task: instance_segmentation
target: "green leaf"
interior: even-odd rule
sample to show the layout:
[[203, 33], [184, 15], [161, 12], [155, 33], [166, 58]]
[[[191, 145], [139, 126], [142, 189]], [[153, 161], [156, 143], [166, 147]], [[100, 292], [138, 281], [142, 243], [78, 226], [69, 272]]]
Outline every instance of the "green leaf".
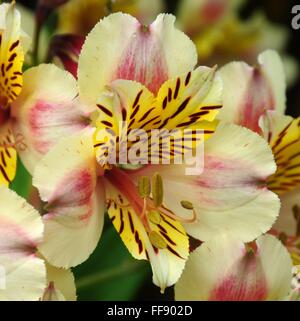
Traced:
[[18, 157], [17, 164], [17, 170], [15, 178], [9, 187], [13, 190], [19, 195], [24, 198], [27, 199], [29, 195], [32, 182], [31, 176], [30, 175]]
[[75, 276], [77, 289], [78, 300], [133, 300], [147, 277], [151, 279], [151, 275], [149, 263], [145, 261], [140, 261], [133, 259], [121, 240], [114, 228], [110, 227], [104, 231], [97, 248], [87, 261], [73, 270]]

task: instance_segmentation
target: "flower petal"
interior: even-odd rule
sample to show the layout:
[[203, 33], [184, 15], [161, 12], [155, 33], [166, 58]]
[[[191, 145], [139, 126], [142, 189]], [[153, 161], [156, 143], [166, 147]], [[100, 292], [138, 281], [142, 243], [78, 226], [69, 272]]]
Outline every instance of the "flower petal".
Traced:
[[157, 18], [149, 27], [144, 27], [134, 18], [129, 15], [120, 13], [116, 13], [109, 16], [100, 21], [93, 29], [87, 37], [79, 58], [78, 80], [79, 80], [80, 95], [88, 102], [93, 105], [95, 104], [100, 92], [115, 79], [125, 79], [138, 81], [155, 93], [166, 80], [189, 71], [196, 65], [197, 59], [196, 50], [192, 42], [180, 31], [174, 28], [174, 24], [175, 18], [171, 15], [160, 14]]
[[286, 192], [294, 189], [300, 185], [300, 162], [299, 158], [300, 154], [300, 118], [293, 119], [292, 117], [282, 115], [276, 112], [268, 112], [260, 120], [260, 125], [264, 132], [264, 135], [268, 140], [273, 152], [277, 166], [277, 172], [268, 179], [268, 185], [270, 189], [280, 195], [284, 194]]
[[294, 211], [295, 210], [295, 206], [300, 209], [300, 187], [285, 193], [280, 196], [281, 203], [280, 214], [278, 218], [273, 227], [275, 229], [280, 232], [282, 232], [290, 236], [295, 236], [299, 228], [300, 224], [300, 218], [296, 219]]
[[275, 51], [266, 51], [258, 57], [259, 67], [252, 67], [242, 62], [233, 62], [226, 65], [220, 70], [220, 74], [223, 80], [224, 88], [224, 106], [218, 118], [226, 121], [235, 123], [246, 127], [255, 131], [260, 132], [258, 123], [260, 116], [264, 113], [266, 109], [271, 110], [277, 110], [282, 113], [285, 108], [285, 82], [283, 65], [278, 55]]
[[259, 237], [256, 244], [257, 249], [248, 251], [243, 243], [235, 239], [231, 239], [227, 236], [223, 235], [202, 245], [191, 254], [181, 278], [175, 286], [175, 300], [182, 300], [245, 301], [278, 300], [283, 300], [288, 294], [291, 288], [292, 272], [292, 263], [288, 253], [282, 244], [275, 237], [268, 235]]
[[62, 139], [37, 165], [34, 176], [33, 183], [39, 190], [42, 200], [48, 202], [46, 208], [48, 212], [43, 218], [45, 225], [45, 241], [39, 248], [40, 252], [45, 256], [48, 262], [54, 266], [67, 268], [72, 266], [76, 266], [86, 260], [95, 248], [99, 240], [103, 228], [104, 212], [104, 190], [100, 183], [97, 185], [96, 163], [92, 141], [93, 131], [89, 130], [83, 133], [77, 134], [69, 138]]
[[58, 142], [60, 138], [78, 132], [88, 126], [87, 117], [87, 111], [84, 110], [77, 97], [77, 87], [76, 80], [68, 73], [53, 65], [41, 65], [30, 69], [24, 73], [24, 87], [19, 98], [13, 105], [13, 116], [15, 117], [14, 130], [15, 136], [22, 138], [22, 143], [18, 149], [19, 154], [27, 169], [32, 173], [37, 162], [52, 147]]
[[203, 241], [207, 240], [225, 231], [246, 242], [250, 241], [269, 230], [276, 219], [279, 212], [280, 203], [277, 195], [268, 190], [266, 184], [267, 177], [275, 172], [276, 168], [271, 150], [263, 138], [247, 129], [233, 124], [219, 124], [216, 133], [206, 140], [204, 146], [204, 155], [203, 172], [199, 175], [188, 175], [187, 165], [157, 166], [149, 166], [137, 171], [135, 175], [150, 176], [156, 171], [163, 176], [165, 205], [178, 215], [187, 217], [191, 216], [190, 212], [183, 209], [180, 203], [183, 199], [189, 201], [193, 204], [197, 214], [197, 220], [193, 223], [184, 224], [186, 231], [192, 236]]
[[[166, 81], [160, 89], [156, 98], [144, 85], [136, 82], [125, 80], [117, 80], [113, 81], [107, 90], [103, 92], [97, 101], [97, 105], [99, 112], [95, 122], [97, 129], [95, 136], [95, 146], [98, 160], [102, 164], [106, 158], [107, 150], [114, 147], [110, 139], [107, 140], [108, 133], [102, 129], [112, 131], [122, 141], [120, 133], [124, 132], [128, 134], [135, 129], [146, 131], [147, 136], [143, 146], [149, 152], [148, 159], [153, 156], [159, 160], [166, 157], [165, 153], [173, 158], [173, 155], [166, 151], [169, 147], [173, 154], [175, 155], [185, 152], [185, 145], [182, 149], [182, 134], [185, 129], [185, 137], [191, 141], [198, 141], [203, 139], [196, 130], [203, 130], [204, 138], [209, 137], [214, 132], [215, 124], [208, 124], [213, 121], [222, 105], [221, 104], [222, 84], [220, 78], [215, 76], [215, 70], [210, 68], [200, 67], [195, 70], [187, 73], [176, 78]], [[155, 145], [155, 137], [152, 141], [151, 132], [154, 129], [161, 130], [153, 135], [169, 136], [174, 135], [175, 137], [173, 143], [168, 144], [166, 148]], [[150, 155], [150, 143], [155, 155]], [[125, 130], [123, 122], [127, 122]], [[122, 122], [122, 131], [121, 129], [119, 123]], [[128, 144], [128, 149], [133, 145]], [[173, 129], [178, 131], [172, 133]]]
[[56, 35], [52, 37], [48, 54], [50, 58], [58, 58], [63, 65], [64, 69], [71, 73], [77, 79], [78, 60], [81, 49], [84, 42], [84, 37], [76, 35], [65, 34], [67, 35]]
[[0, 130], [0, 185], [4, 185], [8, 186], [11, 183], [15, 176], [16, 171], [17, 155], [14, 145], [15, 145], [15, 139], [12, 133], [11, 129], [10, 122], [6, 124], [1, 125]]
[[0, 106], [5, 107], [14, 100], [15, 100], [20, 93], [22, 88], [22, 70], [24, 58], [24, 53], [21, 47], [20, 37], [21, 31], [21, 17], [19, 11], [15, 9], [15, 3], [9, 4], [1, 4], [0, 9], [1, 13], [0, 18], [0, 60], [1, 64], [0, 77]]
[[[108, 173], [105, 182], [106, 194], [108, 206], [108, 213], [115, 227], [127, 248], [134, 258], [141, 260], [148, 259], [151, 265], [153, 273], [153, 283], [160, 287], [163, 293], [165, 288], [174, 284], [180, 276], [189, 253], [189, 240], [181, 224], [177, 221], [168, 217], [164, 214], [160, 214], [160, 222], [155, 223], [150, 221], [145, 217], [141, 219], [142, 209], [137, 206], [137, 197], [142, 202], [137, 192], [136, 186], [132, 184], [130, 177], [122, 172], [118, 178], [112, 179], [112, 174]], [[150, 230], [155, 232], [158, 236], [166, 245], [164, 249], [159, 249], [152, 244], [149, 238], [149, 234], [144, 224], [148, 225]], [[110, 182], [117, 179], [118, 188]]]
[[42, 295], [46, 285], [46, 270], [43, 260], [39, 259], [36, 255], [37, 246], [41, 243], [43, 235], [43, 225], [39, 213], [35, 210], [24, 200], [6, 187], [2, 186], [0, 189], [0, 300], [11, 300], [15, 301], [22, 300], [38, 300]]
[[47, 283], [49, 284], [53, 283], [55, 289], [59, 291], [62, 295], [64, 299], [64, 300], [71, 301], [76, 301], [76, 289], [74, 276], [70, 269], [66, 269], [58, 268], [54, 267], [46, 262], [47, 276]]

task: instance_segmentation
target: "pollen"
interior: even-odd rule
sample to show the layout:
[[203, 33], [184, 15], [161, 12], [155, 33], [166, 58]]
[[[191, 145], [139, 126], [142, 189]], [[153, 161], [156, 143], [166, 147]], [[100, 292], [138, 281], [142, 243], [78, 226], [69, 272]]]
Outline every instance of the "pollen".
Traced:
[[147, 176], [143, 176], [138, 178], [138, 189], [139, 193], [142, 198], [146, 198], [150, 196], [151, 191], [151, 187], [149, 178]]
[[154, 203], [155, 206], [158, 207], [161, 205], [162, 205], [163, 199], [163, 184], [162, 177], [157, 173], [155, 173], [152, 179], [152, 195]]
[[159, 212], [154, 210], [151, 210], [151, 211], [147, 213], [147, 216], [150, 222], [154, 224], [159, 224], [161, 221], [161, 216]]
[[194, 208], [194, 207], [192, 203], [188, 201], [183, 200], [180, 202], [182, 207], [189, 210], [193, 210]]
[[167, 244], [166, 242], [160, 234], [155, 231], [151, 231], [149, 234], [149, 238], [152, 245], [159, 249], [163, 249], [167, 248]]

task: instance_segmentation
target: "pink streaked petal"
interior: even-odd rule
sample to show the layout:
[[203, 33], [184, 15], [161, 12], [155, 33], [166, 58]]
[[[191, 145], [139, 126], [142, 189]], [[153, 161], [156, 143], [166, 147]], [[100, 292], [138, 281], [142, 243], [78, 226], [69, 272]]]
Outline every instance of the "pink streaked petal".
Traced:
[[264, 114], [266, 110], [275, 110], [283, 113], [285, 106], [285, 80], [283, 66], [281, 61], [277, 53], [271, 50], [263, 53], [258, 57], [259, 67], [252, 67], [242, 62], [233, 62], [226, 65], [220, 70], [220, 74], [223, 80], [224, 86], [224, 104], [218, 118], [227, 121], [233, 122], [246, 127], [256, 132], [261, 133], [259, 125], [259, 118]]
[[174, 27], [175, 18], [170, 15], [159, 15], [153, 23], [147, 27], [143, 26], [139, 21], [129, 15], [120, 13], [116, 13], [109, 16], [100, 21], [93, 29], [87, 37], [81, 52], [79, 59], [78, 79], [79, 83], [80, 93], [83, 99], [91, 104], [95, 104], [99, 94], [107, 84], [116, 79], [123, 79], [139, 81], [155, 93], [166, 80], [189, 71], [193, 69], [197, 61], [196, 49], [190, 39]]
[[269, 235], [265, 235], [258, 238], [256, 242], [248, 245], [223, 233], [216, 238], [210, 240], [204, 243], [191, 254], [181, 278], [175, 286], [175, 296], [176, 300], [200, 300], [223, 301], [251, 301], [274, 300], [283, 300], [290, 291], [291, 287], [292, 271], [292, 263], [288, 253], [280, 241], [274, 237]]
[[213, 290], [209, 298], [210, 301], [261, 301], [266, 299], [267, 295], [267, 286], [265, 277], [263, 273], [261, 263], [258, 258], [256, 254], [252, 253], [247, 254], [245, 250], [243, 258], [233, 266], [231, 268], [230, 274], [223, 279]]
[[178, 215], [190, 218], [191, 212], [183, 209], [180, 202], [186, 200], [193, 203], [198, 217], [193, 224], [183, 224], [186, 231], [195, 238], [205, 241], [220, 234], [225, 230], [232, 235], [246, 242], [251, 241], [263, 233], [269, 230], [276, 219], [279, 212], [280, 204], [278, 197], [267, 189], [266, 182], [267, 177], [275, 172], [276, 168], [271, 149], [263, 138], [246, 128], [232, 124], [220, 123], [215, 133], [204, 144], [204, 162], [199, 162], [203, 167], [203, 172], [198, 175], [188, 175], [187, 168], [190, 166], [182, 165], [156, 165], [145, 167], [132, 174], [137, 177], [143, 175], [152, 176], [154, 172], [160, 172], [164, 182], [164, 204]]
[[32, 174], [35, 166], [39, 159], [58, 142], [61, 137], [65, 137], [82, 130], [88, 126], [87, 116], [89, 112], [83, 107], [78, 98], [76, 80], [68, 73], [53, 65], [39, 65], [41, 66], [30, 69], [24, 73], [24, 85], [23, 90], [17, 101], [13, 104], [14, 129], [14, 133], [18, 141], [17, 145], [18, 151], [27, 169]]
[[83, 132], [61, 140], [38, 164], [35, 171], [33, 183], [38, 189], [43, 200], [47, 202], [46, 210], [49, 212], [43, 216], [45, 227], [45, 242], [38, 248], [41, 252], [52, 265], [66, 268], [80, 264], [87, 259], [98, 243], [103, 228], [105, 199], [104, 190], [101, 181], [97, 182], [96, 161], [93, 146], [93, 130], [87, 130]]
[[[152, 25], [146, 31], [143, 26], [139, 25], [135, 36], [125, 49], [119, 63], [117, 71], [112, 80], [117, 79], [134, 80], [143, 84], [153, 93], [157, 93], [160, 87], [168, 78], [168, 72], [166, 59], [162, 51], [161, 44], [157, 43], [156, 39], [151, 36]], [[151, 53], [148, 57], [144, 54], [149, 52], [151, 47]]]

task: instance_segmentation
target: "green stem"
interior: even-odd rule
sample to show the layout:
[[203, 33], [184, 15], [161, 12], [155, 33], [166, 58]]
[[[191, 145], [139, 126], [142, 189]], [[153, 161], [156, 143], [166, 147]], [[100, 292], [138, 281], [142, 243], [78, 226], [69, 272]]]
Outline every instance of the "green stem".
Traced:
[[38, 64], [38, 60], [39, 44], [40, 40], [41, 26], [39, 22], [36, 22], [34, 36], [34, 45], [32, 55], [33, 61], [33, 65], [37, 65]]
[[76, 281], [76, 285], [77, 289], [80, 289], [88, 287], [95, 284], [110, 280], [117, 277], [124, 275], [125, 277], [126, 273], [130, 273], [140, 271], [144, 269], [146, 265], [142, 262], [136, 261], [125, 261], [116, 267], [108, 270], [103, 271], [80, 278]]

